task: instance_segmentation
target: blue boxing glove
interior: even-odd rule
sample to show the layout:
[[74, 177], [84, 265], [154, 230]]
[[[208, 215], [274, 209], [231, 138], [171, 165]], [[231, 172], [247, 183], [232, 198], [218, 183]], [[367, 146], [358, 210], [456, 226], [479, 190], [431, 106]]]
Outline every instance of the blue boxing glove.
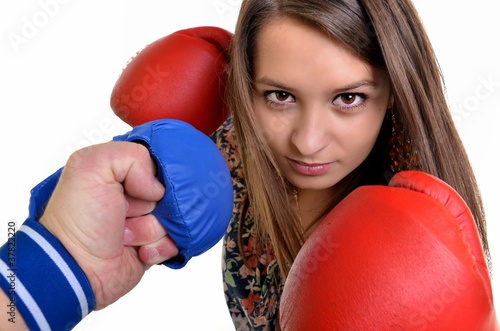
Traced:
[[225, 233], [231, 217], [233, 205], [233, 194], [232, 181], [226, 161], [216, 145], [204, 134], [189, 124], [178, 120], [158, 120], [135, 127], [131, 132], [114, 138], [115, 141], [127, 141], [141, 143], [149, 149], [152, 157], [157, 163], [159, 180], [166, 186], [166, 193], [152, 212], [166, 229], [168, 234], [176, 244], [180, 254], [176, 257], [163, 263], [171, 268], [176, 269], [182, 268], [194, 256], [200, 255], [209, 249], [219, 241]]
[[[159, 181], [166, 187], [166, 193], [152, 213], [162, 224], [176, 244], [179, 251], [179, 256], [163, 263], [173, 269], [182, 268], [192, 257], [202, 254], [218, 242], [225, 233], [231, 217], [233, 205], [233, 195], [232, 180], [226, 161], [218, 148], [210, 138], [187, 123], [179, 120], [164, 119], [145, 123], [132, 129], [129, 133], [115, 137], [113, 140], [134, 142], [146, 145], [157, 164]], [[61, 174], [62, 168], [33, 189], [30, 206], [30, 214], [36, 219], [40, 218]]]

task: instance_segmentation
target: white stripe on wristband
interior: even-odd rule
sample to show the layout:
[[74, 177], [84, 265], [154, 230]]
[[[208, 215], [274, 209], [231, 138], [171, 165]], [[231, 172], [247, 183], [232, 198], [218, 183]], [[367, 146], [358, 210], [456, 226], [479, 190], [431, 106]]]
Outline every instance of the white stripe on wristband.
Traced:
[[[50, 327], [43, 313], [37, 303], [26, 289], [23, 284], [19, 279], [16, 279], [15, 288], [18, 295], [24, 302], [28, 308], [36, 322], [41, 330], [50, 330]], [[10, 268], [3, 262], [5, 261], [0, 260], [0, 273], [9, 284], [10, 280], [6, 277], [10, 272]]]
[[0, 248], [0, 286], [10, 300], [9, 308], [11, 315], [19, 312], [28, 326], [30, 330], [70, 330], [94, 309], [95, 302], [91, 285], [83, 271], [57, 238], [34, 219], [29, 218], [9, 241]]
[[26, 226], [20, 228], [18, 232], [24, 232], [44, 250], [59, 268], [70, 284], [72, 288], [75, 293], [80, 304], [81, 310], [81, 315], [85, 316], [89, 314], [89, 309], [87, 299], [82, 287], [75, 276], [73, 272], [68, 265], [57, 251], [53, 247], [49, 242], [30, 227], [26, 225]]

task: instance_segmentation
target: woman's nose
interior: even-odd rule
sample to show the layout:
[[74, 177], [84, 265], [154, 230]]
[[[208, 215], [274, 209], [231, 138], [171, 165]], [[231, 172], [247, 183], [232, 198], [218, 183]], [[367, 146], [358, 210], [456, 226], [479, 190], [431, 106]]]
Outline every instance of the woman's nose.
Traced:
[[316, 107], [314, 108], [305, 109], [301, 112], [301, 116], [297, 116], [297, 121], [294, 126], [294, 131], [291, 137], [291, 142], [297, 149], [302, 156], [313, 156], [328, 146], [330, 139], [329, 130], [331, 130], [330, 125], [330, 120], [328, 116], [328, 109], [325, 107]]

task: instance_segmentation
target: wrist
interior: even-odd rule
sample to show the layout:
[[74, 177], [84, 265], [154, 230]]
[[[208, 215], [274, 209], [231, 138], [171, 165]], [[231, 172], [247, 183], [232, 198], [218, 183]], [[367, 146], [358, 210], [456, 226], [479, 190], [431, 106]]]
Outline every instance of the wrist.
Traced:
[[79, 243], [79, 239], [71, 235], [60, 226], [61, 223], [54, 221], [53, 214], [47, 211], [37, 222], [50, 236], [56, 239], [58, 243], [71, 258], [78, 267], [83, 273], [87, 281], [90, 285], [94, 298], [94, 311], [103, 308], [100, 304], [102, 297], [102, 287], [92, 268], [96, 263], [91, 258], [87, 258], [88, 255], [84, 248], [81, 248], [74, 243]]

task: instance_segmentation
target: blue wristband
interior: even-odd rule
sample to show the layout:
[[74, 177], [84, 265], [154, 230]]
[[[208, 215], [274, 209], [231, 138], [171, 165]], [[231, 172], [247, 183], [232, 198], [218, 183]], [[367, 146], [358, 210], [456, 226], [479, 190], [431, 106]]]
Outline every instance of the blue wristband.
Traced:
[[58, 239], [33, 218], [28, 218], [13, 237], [9, 238], [7, 243], [0, 248], [0, 286], [10, 300], [7, 310], [7, 317], [11, 322], [15, 322], [17, 310], [31, 330], [71, 330], [87, 315], [95, 308], [95, 300], [91, 286], [83, 271]]

